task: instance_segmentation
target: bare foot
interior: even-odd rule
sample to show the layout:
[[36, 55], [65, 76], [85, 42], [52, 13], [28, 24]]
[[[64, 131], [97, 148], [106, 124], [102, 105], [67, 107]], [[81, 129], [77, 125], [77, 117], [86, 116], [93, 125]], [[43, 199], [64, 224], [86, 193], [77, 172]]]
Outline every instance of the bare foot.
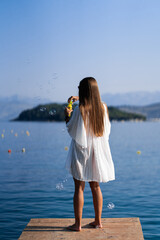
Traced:
[[75, 231], [81, 231], [81, 227], [77, 227], [76, 224], [74, 224], [72, 225], [67, 227], [68, 230]]
[[102, 224], [98, 224], [94, 221], [90, 223], [89, 224], [89, 225], [95, 228], [102, 228]]

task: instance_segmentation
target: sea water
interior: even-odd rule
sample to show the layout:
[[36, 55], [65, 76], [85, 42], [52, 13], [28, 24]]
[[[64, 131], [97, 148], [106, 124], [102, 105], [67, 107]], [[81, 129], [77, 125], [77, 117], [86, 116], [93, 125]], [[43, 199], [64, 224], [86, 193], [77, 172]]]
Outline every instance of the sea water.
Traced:
[[[0, 222], [0, 239], [6, 240], [11, 239], [17, 239], [31, 218], [74, 218], [73, 203], [74, 186], [73, 180], [64, 167], [69, 145], [71, 140], [65, 128], [65, 123], [45, 122], [0, 122]], [[103, 195], [103, 209], [102, 218], [108, 218], [139, 217], [141, 222], [145, 239], [151, 239], [156, 240], [160, 239], [160, 179], [159, 175], [160, 171], [160, 122], [119, 122], [111, 124], [110, 146], [115, 167], [116, 180], [106, 183], [100, 183]], [[88, 183], [86, 183], [84, 194], [85, 204], [84, 202], [83, 218], [94, 218], [94, 211], [91, 192]], [[11, 153], [7, 153], [10, 148]], [[21, 150], [25, 147], [25, 151]]]

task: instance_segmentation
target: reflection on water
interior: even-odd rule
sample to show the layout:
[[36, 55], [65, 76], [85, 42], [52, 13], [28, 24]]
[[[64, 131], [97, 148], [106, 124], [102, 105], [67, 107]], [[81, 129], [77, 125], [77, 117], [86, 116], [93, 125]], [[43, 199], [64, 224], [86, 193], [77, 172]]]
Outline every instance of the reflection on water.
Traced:
[[[66, 158], [68, 151], [64, 150], [70, 143], [70, 138], [66, 130], [64, 123], [8, 122], [0, 122], [0, 134], [5, 136], [0, 138], [0, 219], [1, 223], [0, 228], [0, 239], [17, 239], [30, 219], [31, 218], [67, 218], [74, 217], [73, 206], [73, 202], [74, 186], [72, 177], [66, 171], [64, 167]], [[160, 139], [160, 123], [145, 122], [133, 123], [112, 123], [112, 129], [110, 139], [110, 143], [113, 160], [115, 165], [116, 177], [115, 181], [100, 184], [103, 195], [103, 208], [102, 217], [140, 217], [145, 239], [160, 239], [160, 224], [159, 203], [160, 195], [159, 191], [160, 185], [160, 181], [159, 177], [160, 167], [159, 161], [160, 151], [159, 145]], [[86, 183], [84, 194], [84, 204], [83, 217], [94, 218], [94, 211], [91, 191], [88, 183]], [[9, 155], [8, 149], [12, 150]], [[13, 133], [18, 133], [16, 137]], [[141, 154], [136, 153], [141, 150]], [[26, 132], [26, 130], [29, 134], [29, 138]], [[25, 149], [24, 153], [21, 149]]]

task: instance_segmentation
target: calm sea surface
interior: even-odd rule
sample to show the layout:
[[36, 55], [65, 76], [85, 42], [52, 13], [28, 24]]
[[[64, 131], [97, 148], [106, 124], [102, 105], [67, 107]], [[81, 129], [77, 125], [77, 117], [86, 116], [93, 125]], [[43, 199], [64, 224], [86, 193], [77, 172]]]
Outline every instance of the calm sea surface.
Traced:
[[[70, 142], [70, 138], [66, 130], [64, 123], [44, 123], [0, 122], [0, 222], [0, 239], [4, 240], [11, 239], [17, 239], [31, 218], [74, 218], [73, 205], [73, 200], [74, 187], [72, 177], [70, 177], [64, 167], [67, 154], [66, 147], [69, 147]], [[106, 183], [100, 183], [103, 195], [103, 212], [102, 217], [108, 218], [139, 217], [141, 222], [145, 239], [160, 240], [160, 122], [126, 122], [124, 123], [112, 123], [112, 129], [110, 137], [110, 145], [116, 173], [116, 180]], [[84, 194], [85, 201], [83, 213], [84, 218], [94, 218], [94, 212], [91, 191], [87, 182]], [[108, 203], [114, 203], [109, 206], [114, 206], [112, 209], [108, 208]], [[136, 154], [139, 149], [142, 154]], [[28, 129], [30, 136], [25, 133]], [[22, 148], [25, 148], [25, 153], [22, 152]], [[11, 149], [11, 154], [8, 153], [8, 149]], [[3, 139], [1, 134], [5, 134]]]

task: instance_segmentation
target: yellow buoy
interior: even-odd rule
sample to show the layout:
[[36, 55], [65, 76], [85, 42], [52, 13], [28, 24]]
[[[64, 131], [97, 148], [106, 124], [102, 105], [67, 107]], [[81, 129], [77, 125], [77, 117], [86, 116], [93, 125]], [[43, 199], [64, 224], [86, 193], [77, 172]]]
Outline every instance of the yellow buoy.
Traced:
[[4, 138], [4, 134], [2, 132], [1, 137]]
[[30, 134], [28, 130], [26, 132], [27, 136], [30, 136]]
[[141, 151], [139, 150], [138, 149], [137, 154], [141, 154]]
[[64, 149], [67, 151], [68, 149], [67, 145]]
[[25, 152], [25, 148], [22, 148], [22, 152], [24, 153]]

